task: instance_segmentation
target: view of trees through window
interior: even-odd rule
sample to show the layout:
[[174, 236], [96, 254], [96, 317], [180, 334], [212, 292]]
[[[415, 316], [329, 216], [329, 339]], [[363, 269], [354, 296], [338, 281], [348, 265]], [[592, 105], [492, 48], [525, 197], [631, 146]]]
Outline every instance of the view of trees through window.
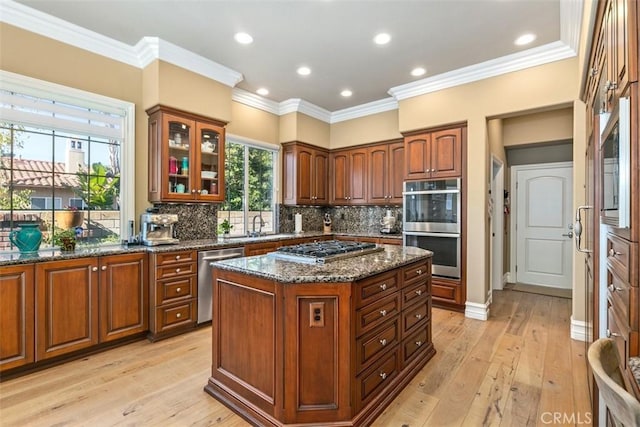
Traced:
[[274, 197], [274, 181], [275, 151], [247, 145], [231, 141], [227, 141], [225, 149], [225, 202], [218, 208], [218, 224], [227, 219], [231, 225], [230, 235], [243, 235], [253, 231], [266, 233], [275, 232]]
[[99, 244], [119, 241], [120, 231], [120, 142], [103, 138], [90, 137], [46, 129], [21, 126], [10, 123], [0, 123], [0, 251], [13, 249], [8, 237], [9, 231], [16, 229], [23, 223], [38, 223], [44, 237], [42, 247], [59, 245], [57, 236], [66, 230], [72, 230], [78, 238], [78, 244]]

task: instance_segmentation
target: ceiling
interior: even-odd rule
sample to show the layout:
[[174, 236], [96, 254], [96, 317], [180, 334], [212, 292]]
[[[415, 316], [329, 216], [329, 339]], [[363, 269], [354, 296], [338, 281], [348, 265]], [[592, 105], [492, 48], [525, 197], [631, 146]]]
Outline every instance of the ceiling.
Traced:
[[[334, 112], [387, 98], [391, 88], [438, 75], [552, 43], [561, 39], [561, 0], [391, 0], [381, 1], [319, 0], [253, 0], [208, 0], [194, 1], [172, 0], [17, 0], [22, 4], [132, 46], [136, 45], [144, 36], [157, 37], [242, 74], [242, 80], [235, 86], [253, 93], [261, 86], [269, 89], [268, 100], [279, 102], [294, 99], [301, 99], [330, 112]], [[515, 46], [514, 39], [528, 32], [536, 34], [536, 41], [524, 47]], [[243, 46], [234, 41], [234, 34], [240, 31], [252, 34], [254, 42]], [[381, 47], [373, 43], [373, 38], [379, 31], [391, 34], [391, 42]], [[409, 72], [416, 66], [424, 67], [428, 72], [422, 77], [412, 77]], [[297, 76], [296, 69], [302, 65], [310, 66], [312, 73], [307, 76]], [[349, 99], [339, 95], [346, 87], [354, 93]]]

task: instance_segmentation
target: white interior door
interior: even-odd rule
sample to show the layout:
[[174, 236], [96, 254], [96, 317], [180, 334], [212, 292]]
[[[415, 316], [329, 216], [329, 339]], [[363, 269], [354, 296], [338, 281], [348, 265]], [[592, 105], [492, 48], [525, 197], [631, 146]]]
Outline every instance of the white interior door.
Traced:
[[516, 173], [516, 278], [517, 282], [569, 289], [572, 289], [572, 239], [569, 228], [572, 223], [572, 164], [560, 164], [517, 167]]

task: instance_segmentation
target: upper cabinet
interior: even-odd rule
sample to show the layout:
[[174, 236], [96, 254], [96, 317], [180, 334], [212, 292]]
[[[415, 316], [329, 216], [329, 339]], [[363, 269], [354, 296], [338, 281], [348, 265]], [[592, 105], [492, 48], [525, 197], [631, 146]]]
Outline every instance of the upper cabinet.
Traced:
[[368, 149], [368, 202], [374, 204], [402, 204], [402, 195], [404, 175], [404, 143], [401, 141], [393, 143], [383, 144], [373, 146]]
[[351, 148], [353, 149], [339, 150], [331, 153], [330, 157], [331, 187], [331, 204], [338, 205], [358, 205], [368, 203], [367, 193], [368, 181], [367, 183], [369, 150], [366, 148]]
[[147, 110], [149, 117], [149, 202], [219, 202], [224, 200], [224, 163], [225, 123], [162, 106], [157, 106]]
[[327, 150], [301, 143], [296, 142], [283, 144], [283, 204], [288, 205], [325, 205], [329, 202], [328, 187], [328, 172], [329, 154]]
[[406, 136], [404, 140], [405, 169], [404, 174], [406, 180], [459, 177], [462, 175], [462, 141], [466, 136], [466, 127], [459, 127], [450, 129], [428, 132]]

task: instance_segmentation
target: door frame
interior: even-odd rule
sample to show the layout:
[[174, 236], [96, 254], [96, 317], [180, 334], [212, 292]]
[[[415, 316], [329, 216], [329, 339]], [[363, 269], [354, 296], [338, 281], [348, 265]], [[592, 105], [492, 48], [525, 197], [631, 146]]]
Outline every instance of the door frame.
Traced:
[[[510, 187], [511, 211], [510, 215], [511, 219], [510, 224], [510, 235], [509, 276], [509, 282], [515, 283], [517, 277], [515, 269], [515, 266], [517, 262], [517, 239], [516, 222], [518, 205], [516, 183], [517, 174], [519, 171], [528, 170], [544, 169], [564, 167], [569, 167], [573, 171], [573, 161], [566, 161], [564, 162], [540, 163], [535, 164], [511, 166], [510, 180], [511, 178]], [[574, 188], [570, 188], [573, 194]]]
[[491, 290], [502, 290], [505, 284], [504, 265], [503, 259], [504, 255], [504, 189], [505, 185], [504, 180], [504, 163], [492, 153], [491, 182], [492, 197], [494, 201], [492, 206], [491, 227], [490, 232], [494, 234], [491, 237], [491, 274]]

